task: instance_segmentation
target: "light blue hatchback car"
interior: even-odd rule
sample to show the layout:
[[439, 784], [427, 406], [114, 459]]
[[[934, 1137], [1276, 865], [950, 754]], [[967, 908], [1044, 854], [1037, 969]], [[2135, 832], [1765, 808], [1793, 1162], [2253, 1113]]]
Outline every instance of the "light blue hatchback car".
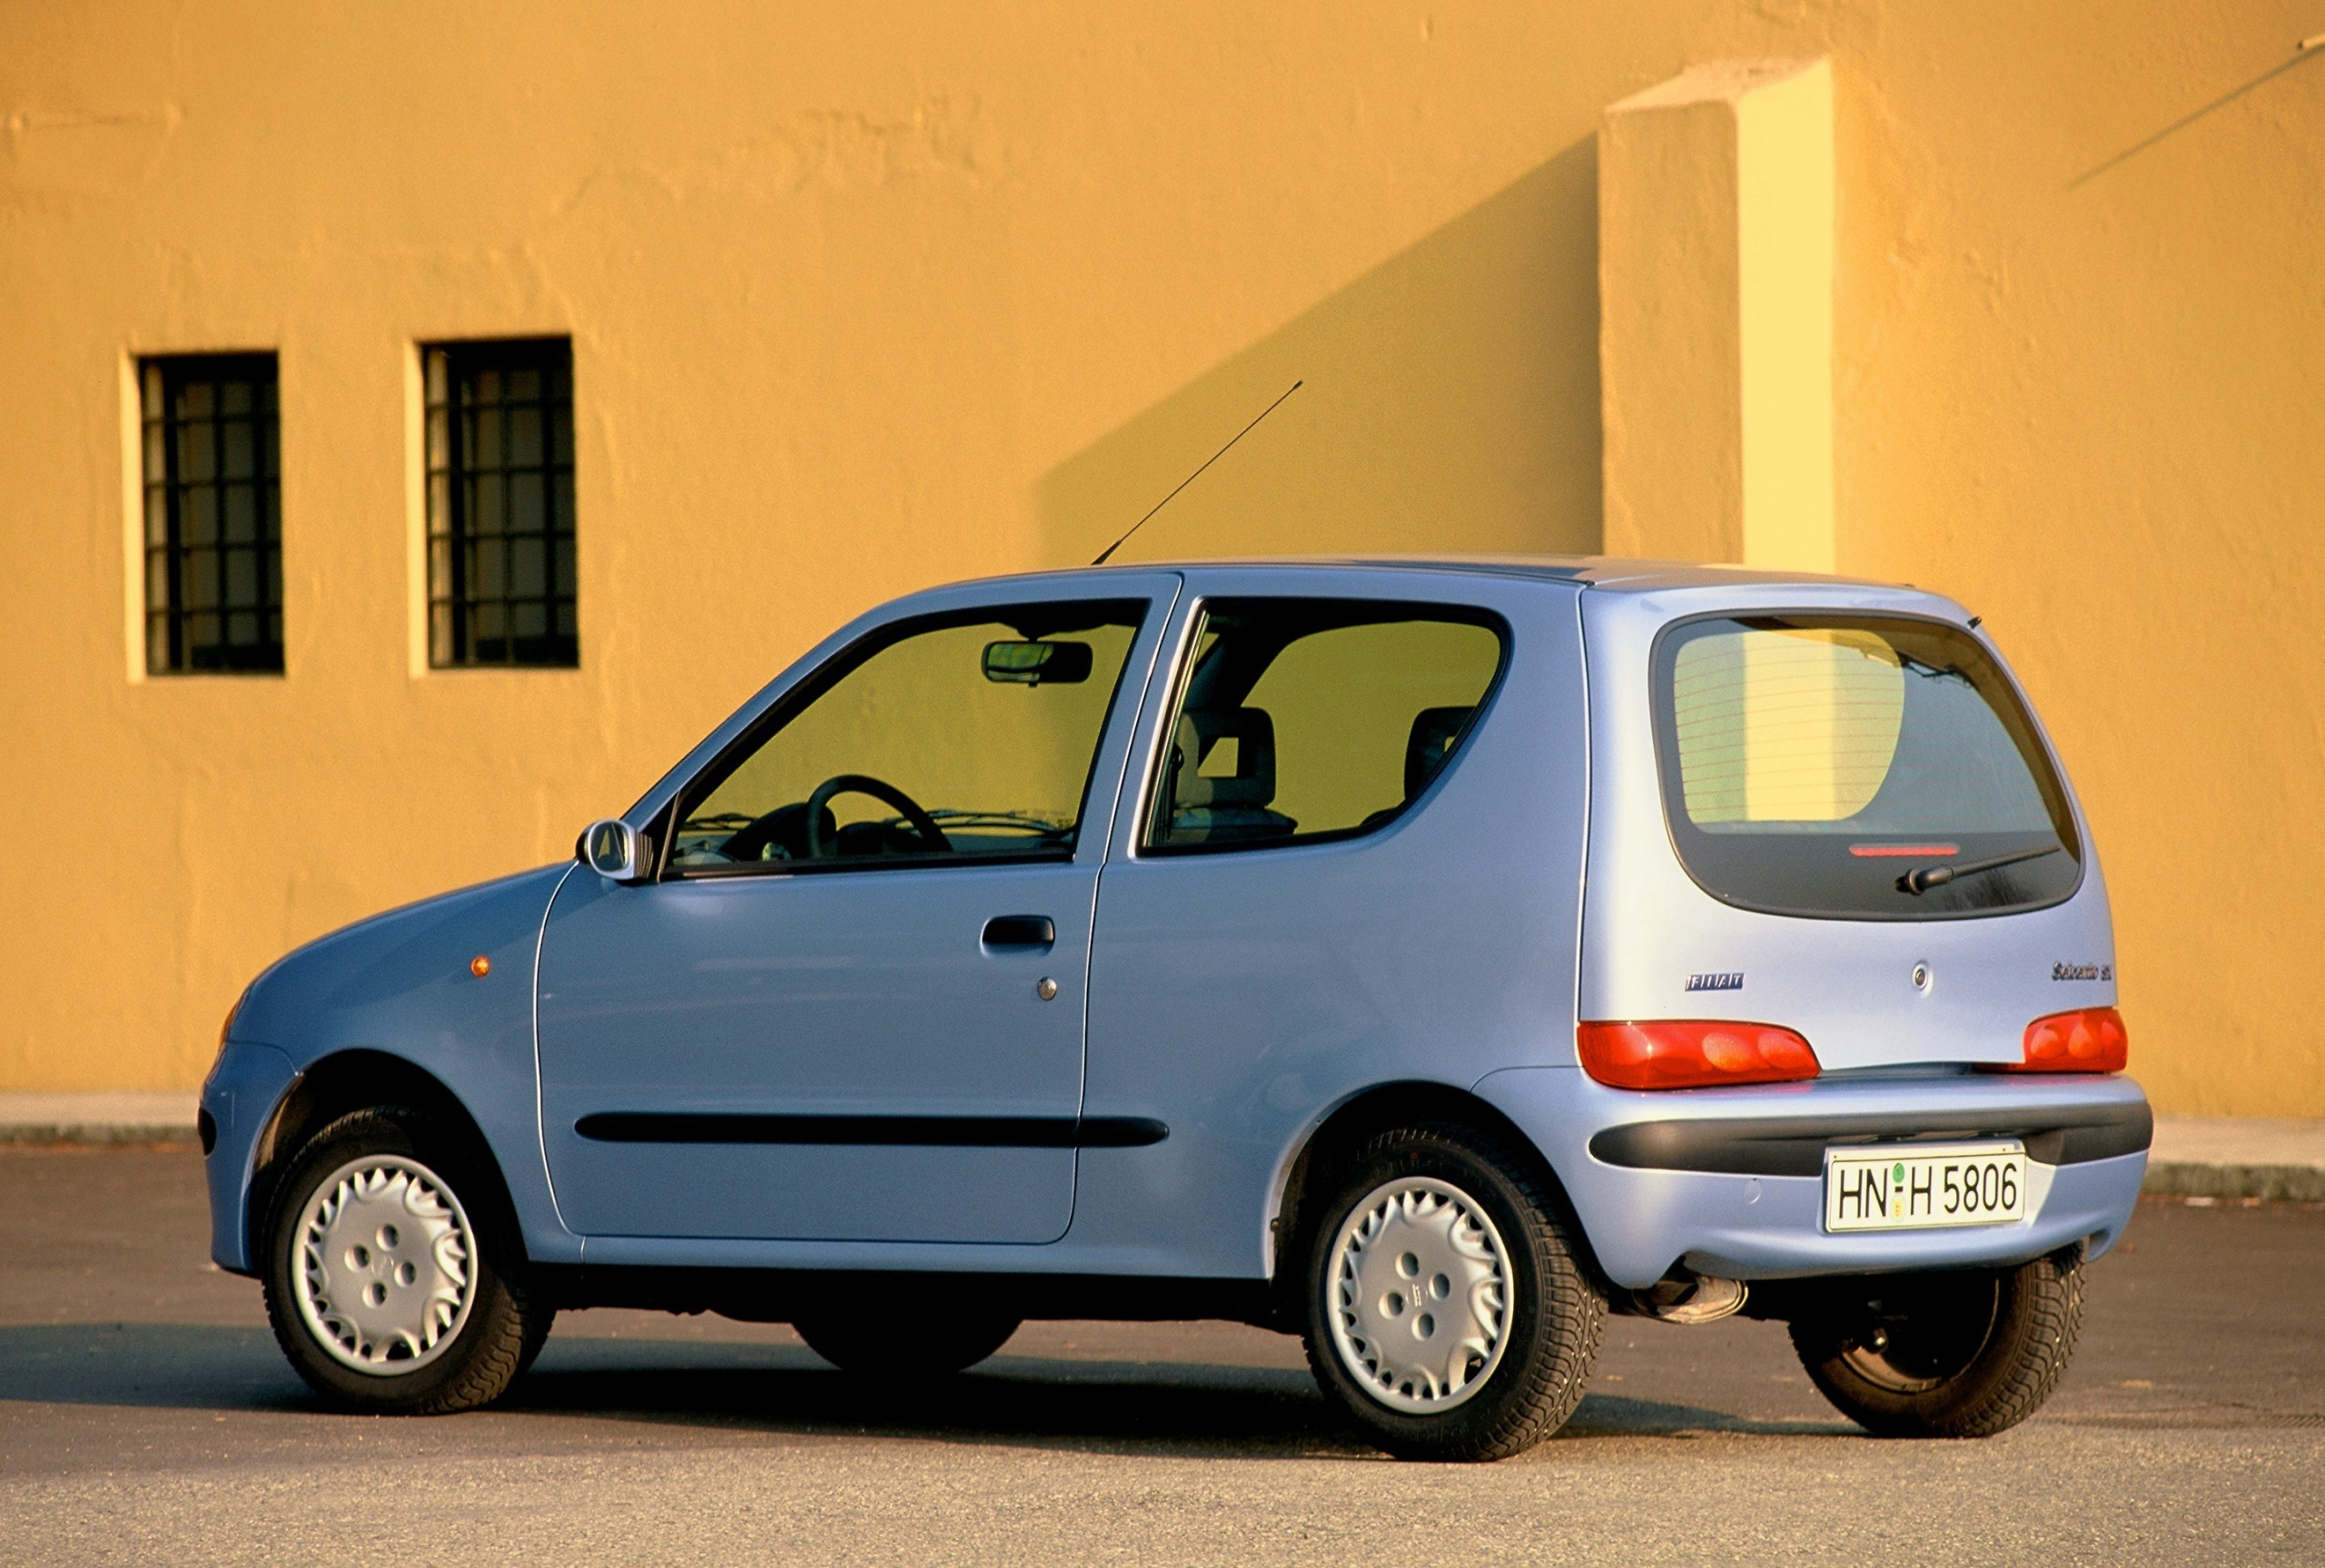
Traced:
[[2021, 1421], [2047, 1397], [2075, 1343], [2084, 1266], [2123, 1231], [2140, 1187], [2152, 1121], [2124, 1066], [2107, 896], [2088, 834], [2053, 751], [1974, 616], [1928, 593], [1824, 578], [1593, 558], [1242, 562], [1099, 569], [978, 582], [911, 596], [846, 626], [744, 705], [623, 815], [586, 829], [576, 859], [386, 913], [302, 948], [255, 980], [229, 1019], [202, 1109], [218, 1263], [261, 1278], [279, 1342], [313, 1387], [346, 1408], [432, 1413], [492, 1400], [539, 1350], [558, 1307], [618, 1304], [786, 1322], [843, 1369], [888, 1378], [953, 1374], [994, 1353], [1025, 1317], [1234, 1318], [1303, 1336], [1319, 1384], [1373, 1443], [1415, 1458], [1498, 1458], [1555, 1431], [1580, 1399], [1608, 1310], [1695, 1324], [1738, 1312], [1785, 1321], [1816, 1386], [1878, 1434], [1984, 1435]]

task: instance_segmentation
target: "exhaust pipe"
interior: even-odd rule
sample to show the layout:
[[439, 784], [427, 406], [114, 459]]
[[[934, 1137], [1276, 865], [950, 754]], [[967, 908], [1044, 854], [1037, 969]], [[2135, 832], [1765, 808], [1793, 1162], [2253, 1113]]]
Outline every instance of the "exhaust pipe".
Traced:
[[1677, 1325], [1697, 1325], [1714, 1322], [1734, 1315], [1743, 1307], [1748, 1297], [1747, 1284], [1740, 1280], [1688, 1274], [1667, 1277], [1647, 1289], [1629, 1291], [1623, 1306], [1632, 1314]]

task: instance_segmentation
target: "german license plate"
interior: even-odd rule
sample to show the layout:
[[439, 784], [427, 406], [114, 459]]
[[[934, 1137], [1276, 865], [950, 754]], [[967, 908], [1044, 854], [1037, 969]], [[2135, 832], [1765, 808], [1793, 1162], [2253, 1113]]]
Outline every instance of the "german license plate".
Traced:
[[1825, 1229], [1829, 1233], [1894, 1230], [1998, 1224], [2023, 1220], [2026, 1211], [2026, 1156], [2020, 1141], [2003, 1140], [1948, 1145], [1901, 1144], [1827, 1148], [1825, 1167]]

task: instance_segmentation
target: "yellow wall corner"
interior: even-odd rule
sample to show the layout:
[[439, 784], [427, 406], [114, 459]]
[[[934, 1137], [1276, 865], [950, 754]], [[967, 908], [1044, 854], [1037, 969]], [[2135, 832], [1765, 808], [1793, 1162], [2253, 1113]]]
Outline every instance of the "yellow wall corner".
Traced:
[[1820, 57], [1807, 62], [1725, 62], [1699, 66], [1608, 108], [1599, 133], [1599, 261], [1606, 547], [1608, 552], [1830, 571], [1835, 564], [1831, 374], [1835, 187], [1831, 64]]

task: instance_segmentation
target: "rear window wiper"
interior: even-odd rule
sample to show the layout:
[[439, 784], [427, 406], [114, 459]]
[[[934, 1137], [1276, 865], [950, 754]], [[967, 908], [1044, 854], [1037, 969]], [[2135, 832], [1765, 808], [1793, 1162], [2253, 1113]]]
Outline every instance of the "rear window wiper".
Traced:
[[1895, 884], [1899, 891], [1917, 896], [1931, 888], [1942, 885], [1963, 877], [2004, 867], [2061, 852], [2063, 846], [2055, 844], [1958, 864], [1934, 864], [1914, 869], [1897, 877]]

